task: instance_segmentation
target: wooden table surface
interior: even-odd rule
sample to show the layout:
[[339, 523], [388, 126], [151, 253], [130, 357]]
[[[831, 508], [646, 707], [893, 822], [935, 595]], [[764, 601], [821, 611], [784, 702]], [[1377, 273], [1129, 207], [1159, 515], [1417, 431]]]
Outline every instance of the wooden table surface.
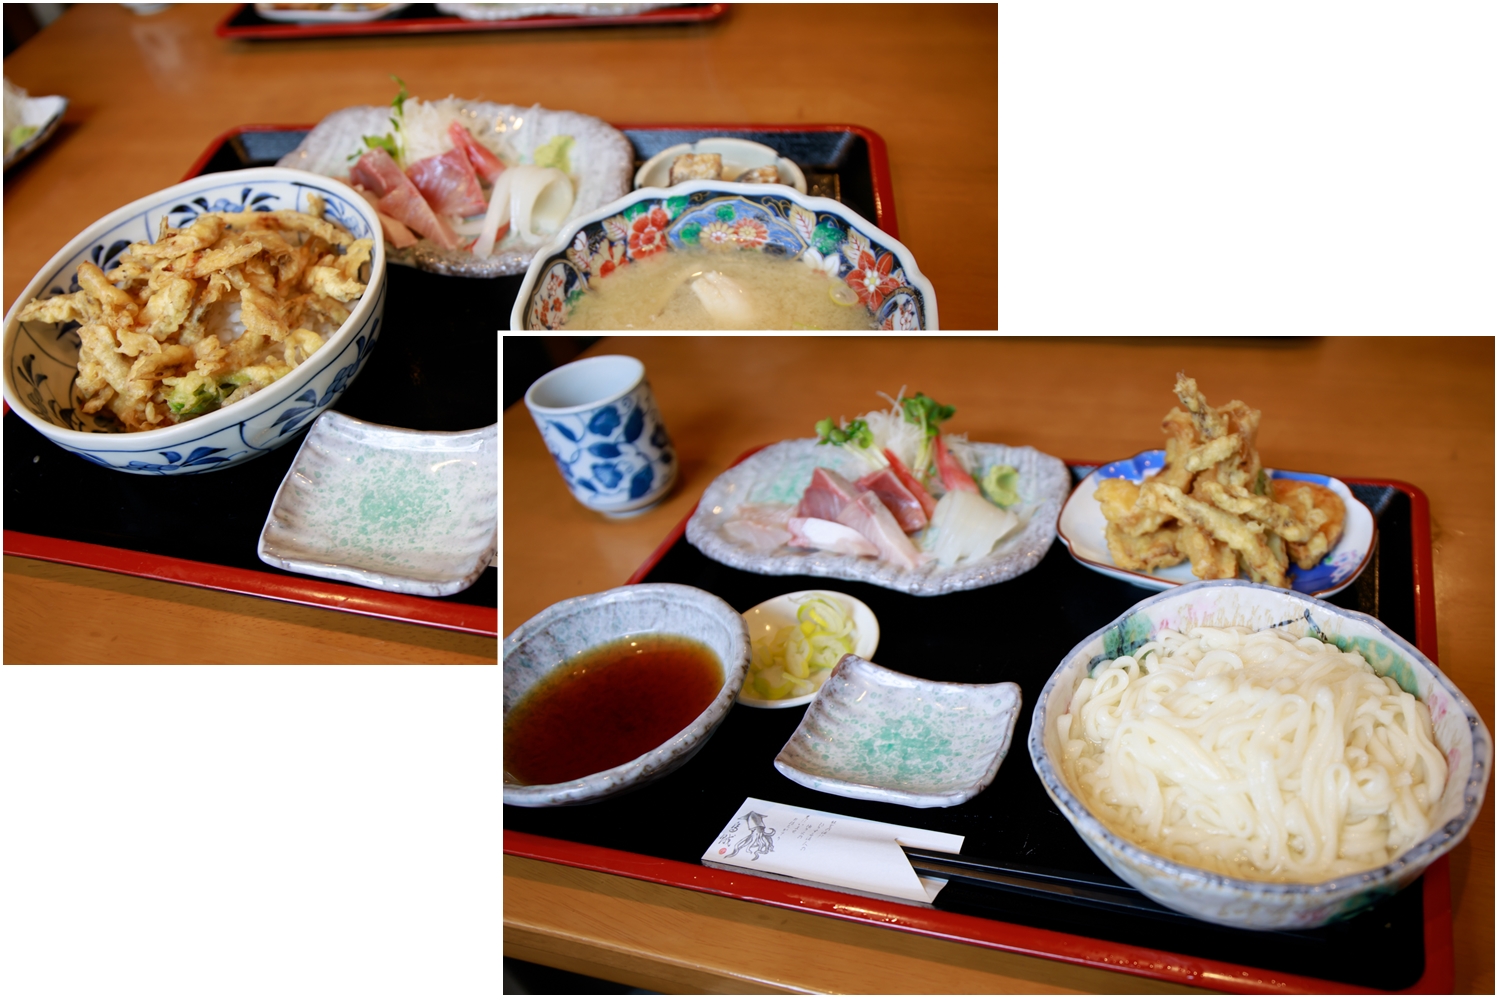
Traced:
[[[1104, 461], [1158, 446], [1176, 372], [1192, 374], [1215, 405], [1236, 397], [1263, 411], [1260, 454], [1274, 467], [1411, 482], [1427, 494], [1431, 507], [1440, 664], [1494, 730], [1494, 343], [1488, 339], [1161, 340], [942, 338], [926, 339], [606, 338], [586, 353], [626, 353], [642, 359], [681, 460], [681, 483], [662, 505], [632, 520], [609, 521], [571, 500], [522, 403], [504, 412], [503, 631], [507, 633], [556, 601], [621, 585], [693, 507], [706, 485], [747, 448], [809, 434], [820, 416], [854, 416], [880, 404], [876, 391], [919, 390], [958, 408], [950, 427], [977, 440], [1030, 445], [1063, 459]], [[904, 934], [515, 858], [506, 858], [506, 953], [655, 989], [753, 991], [772, 989], [895, 993], [1150, 989], [1148, 982]], [[1451, 856], [1457, 991], [1491, 993], [1494, 985], [1494, 796], [1492, 787], [1477, 824]], [[693, 942], [720, 932], [734, 934], [734, 948], [702, 948]], [[808, 936], [819, 939], [818, 962], [803, 961]]]
[[[7, 308], [55, 251], [95, 219], [136, 198], [176, 183], [216, 137], [237, 125], [309, 123], [347, 105], [386, 104], [395, 94], [394, 74], [419, 98], [458, 96], [579, 111], [617, 122], [853, 123], [879, 132], [887, 142], [900, 232], [940, 292], [945, 322], [958, 328], [995, 328], [997, 281], [992, 262], [948, 246], [939, 221], [957, 204], [995, 215], [996, 75], [995, 8], [883, 5], [877, 17], [853, 17], [848, 7], [737, 5], [713, 24], [642, 28], [605, 28], [235, 43], [213, 34], [231, 6], [179, 4], [143, 17], [115, 4], [76, 5], [5, 60], [5, 77], [34, 95], [63, 94], [71, 103], [59, 133], [5, 179], [4, 284]], [[13, 661], [202, 659], [206, 651], [195, 635], [212, 632], [223, 655], [282, 661], [495, 662], [498, 644], [492, 640], [161, 584], [8, 557], [5, 563], [5, 658]], [[901, 37], [908, 58], [885, 65], [878, 87], [818, 87], [832, 71], [825, 42], [830, 36], [872, 52], [890, 37]], [[91, 607], [96, 613], [85, 631], [61, 633], [44, 624], [59, 607]], [[154, 636], [150, 646], [121, 640], [140, 633]]]

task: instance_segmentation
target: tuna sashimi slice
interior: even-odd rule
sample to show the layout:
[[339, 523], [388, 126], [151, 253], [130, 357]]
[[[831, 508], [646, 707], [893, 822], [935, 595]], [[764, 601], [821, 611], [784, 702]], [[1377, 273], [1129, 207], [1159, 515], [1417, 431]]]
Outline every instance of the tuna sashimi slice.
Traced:
[[416, 233], [447, 249], [457, 249], [461, 241], [448, 224], [435, 214], [413, 182], [403, 173], [384, 149], [376, 148], [364, 153], [351, 170], [350, 180], [377, 195], [376, 209], [400, 222]]
[[857, 497], [860, 492], [851, 482], [838, 473], [822, 467], [814, 468], [811, 481], [796, 509], [795, 516], [820, 518], [826, 520], [836, 520], [840, 511]]
[[456, 148], [445, 153], [420, 160], [410, 166], [407, 171], [408, 176], [435, 212], [450, 216], [471, 216], [484, 213], [488, 205], [473, 167], [462, 149]]
[[398, 187], [380, 197], [377, 203], [378, 210], [398, 220], [417, 233], [446, 249], [457, 249], [461, 243], [460, 239], [448, 224], [432, 210], [416, 187], [408, 179], [404, 186]]
[[373, 192], [357, 185], [356, 190], [371, 206], [376, 208], [385, 240], [392, 245], [399, 249], [415, 245], [419, 238], [405, 225], [384, 213], [379, 211], [378, 204], [379, 200]]
[[937, 502], [899, 457], [889, 449], [884, 449], [883, 453], [890, 464], [892, 470], [921, 505], [926, 516], [930, 521], [936, 509]]
[[791, 533], [790, 545], [858, 556], [879, 556], [879, 548], [855, 529], [839, 522], [812, 517], [793, 517], [788, 522], [787, 526]]
[[893, 469], [885, 468], [871, 473], [857, 480], [855, 485], [858, 490], [873, 491], [892, 514], [903, 531], [909, 533], [921, 530], [928, 524], [929, 518], [920, 502], [901, 481]]
[[493, 185], [494, 181], [505, 168], [504, 164], [494, 153], [484, 146], [459, 122], [452, 122], [448, 130], [450, 138], [454, 141], [455, 147], [462, 150], [477, 173], [487, 183]]
[[906, 569], [914, 569], [927, 558], [916, 549], [889, 511], [873, 491], [865, 491], [841, 511], [837, 518], [838, 522], [855, 529], [877, 547], [881, 559]]
[[400, 187], [409, 181], [386, 149], [376, 147], [363, 154], [350, 171], [351, 183], [368, 189], [379, 198]]

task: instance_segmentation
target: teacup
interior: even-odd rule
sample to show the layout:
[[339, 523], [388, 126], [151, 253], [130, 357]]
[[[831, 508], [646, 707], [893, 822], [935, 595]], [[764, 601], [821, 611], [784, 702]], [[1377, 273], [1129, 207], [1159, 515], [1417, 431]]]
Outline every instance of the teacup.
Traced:
[[530, 385], [524, 400], [567, 485], [580, 504], [611, 517], [640, 514], [662, 500], [676, 480], [678, 467], [674, 448], [663, 424], [641, 360], [629, 356], [608, 355], [578, 360], [553, 370]]

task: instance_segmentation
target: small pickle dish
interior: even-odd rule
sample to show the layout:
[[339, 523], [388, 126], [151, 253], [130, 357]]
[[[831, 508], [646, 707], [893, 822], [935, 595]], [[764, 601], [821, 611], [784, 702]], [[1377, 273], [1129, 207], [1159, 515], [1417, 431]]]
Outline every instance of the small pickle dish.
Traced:
[[[248, 461], [291, 441], [317, 416], [334, 404], [356, 377], [378, 341], [386, 294], [386, 260], [378, 214], [359, 194], [336, 180], [297, 170], [261, 167], [204, 175], [141, 198], [101, 218], [65, 245], [29, 283], [6, 316], [3, 343], [5, 401], [20, 417], [61, 448], [103, 467], [143, 475], [182, 475], [213, 471]], [[159, 428], [128, 432], [104, 414], [85, 414], [77, 381], [81, 343], [76, 319], [60, 323], [19, 320], [24, 307], [34, 299], [78, 292], [77, 267], [87, 260], [107, 273], [118, 266], [120, 254], [132, 243], [157, 241], [163, 224], [181, 229], [206, 212], [260, 212], [285, 209], [307, 212], [313, 195], [323, 200], [325, 219], [342, 227], [356, 239], [374, 238], [362, 295], [347, 304], [348, 318], [299, 364], [262, 389], [203, 415]]]

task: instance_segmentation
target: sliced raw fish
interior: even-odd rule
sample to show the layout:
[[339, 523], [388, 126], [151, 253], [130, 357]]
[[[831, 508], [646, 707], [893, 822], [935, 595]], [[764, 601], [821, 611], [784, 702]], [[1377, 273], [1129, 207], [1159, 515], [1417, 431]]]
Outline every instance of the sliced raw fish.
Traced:
[[792, 514], [792, 508], [788, 506], [758, 505], [745, 505], [738, 510], [735, 516], [721, 524], [720, 531], [729, 539], [763, 553], [769, 553], [791, 542], [793, 537], [788, 522]]
[[927, 558], [917, 550], [901, 529], [894, 517], [873, 491], [864, 491], [842, 510], [836, 518], [839, 522], [855, 529], [877, 547], [881, 559], [907, 569], [914, 569]]
[[445, 249], [456, 249], [461, 241], [444, 220], [435, 214], [416, 187], [383, 148], [368, 150], [356, 163], [350, 173], [350, 180], [373, 192], [377, 196], [376, 209], [391, 217]]
[[796, 516], [820, 518], [826, 520], [837, 520], [840, 512], [862, 492], [855, 488], [854, 484], [838, 473], [822, 467], [814, 468], [811, 481], [796, 509]]
[[378, 199], [409, 181], [391, 156], [384, 149], [376, 148], [363, 154], [350, 170], [350, 181], [367, 189], [374, 193]]
[[502, 161], [490, 150], [478, 142], [468, 130], [460, 122], [452, 122], [448, 128], [449, 136], [453, 139], [456, 148], [462, 149], [478, 175], [488, 184], [493, 184], [497, 176], [506, 169]]
[[937, 511], [932, 520], [933, 530], [927, 551], [947, 567], [966, 560], [972, 563], [989, 554], [997, 543], [1021, 523], [1017, 516], [995, 505], [979, 494], [956, 489], [946, 494], [939, 502]]
[[929, 519], [921, 503], [902, 482], [893, 469], [887, 468], [870, 473], [855, 482], [856, 489], [873, 491], [892, 514], [903, 531], [907, 533], [918, 531], [926, 526]]
[[935, 463], [944, 486], [948, 492], [960, 491], [979, 494], [979, 488], [971, 476], [945, 446], [942, 435], [938, 435], [935, 444]]
[[814, 517], [792, 517], [787, 526], [791, 533], [790, 545], [858, 556], [876, 556], [880, 554], [876, 545], [852, 527], [838, 522]]
[[419, 160], [407, 169], [407, 174], [428, 203], [436, 212], [447, 215], [467, 217], [484, 213], [488, 205], [474, 168], [462, 149], [456, 148], [445, 153]]
[[883, 449], [883, 453], [896, 475], [922, 506], [925, 515], [930, 520], [935, 511], [937, 502], [899, 457], [889, 449]]
[[360, 194], [371, 206], [376, 208], [384, 236], [387, 242], [399, 249], [415, 245], [419, 239], [406, 225], [378, 210], [379, 199], [373, 192], [360, 186], [357, 189]]

